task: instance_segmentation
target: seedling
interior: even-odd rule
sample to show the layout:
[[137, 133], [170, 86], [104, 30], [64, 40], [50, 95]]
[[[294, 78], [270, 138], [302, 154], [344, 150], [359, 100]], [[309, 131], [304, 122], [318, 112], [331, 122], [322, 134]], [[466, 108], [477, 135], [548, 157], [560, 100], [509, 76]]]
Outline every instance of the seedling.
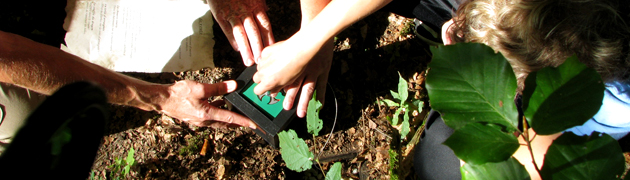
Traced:
[[[280, 142], [280, 149], [281, 155], [286, 164], [287, 168], [297, 172], [300, 172], [308, 170], [312, 167], [314, 161], [319, 163], [318, 157], [315, 157], [313, 153], [309, 151], [309, 148], [303, 139], [299, 138], [294, 130], [290, 129], [287, 131], [283, 131], [278, 134]], [[321, 102], [316, 100], [316, 92], [314, 92], [313, 98], [309, 101], [309, 105], [307, 111], [307, 126], [308, 132], [316, 136], [322, 128], [322, 121], [319, 117], [319, 112], [322, 106]], [[337, 180], [341, 179], [341, 172], [342, 164], [336, 161], [327, 173], [321, 172], [326, 175], [326, 180]]]
[[129, 173], [132, 166], [135, 165], [135, 160], [134, 156], [135, 152], [134, 148], [132, 147], [128, 152], [126, 159], [124, 159], [116, 157], [115, 160], [114, 164], [110, 165], [109, 168], [111, 168], [111, 172], [110, 177], [112, 179], [119, 179], [127, 177]]
[[392, 95], [393, 99], [397, 100], [398, 102], [388, 99], [384, 99], [382, 100], [387, 106], [391, 106], [398, 107], [391, 120], [391, 124], [396, 127], [399, 123], [399, 117], [402, 112], [403, 120], [400, 129], [401, 140], [405, 138], [410, 131], [410, 125], [409, 118], [412, 114], [414, 109], [421, 113], [424, 102], [420, 100], [413, 100], [411, 103], [407, 101], [409, 93], [407, 87], [407, 81], [399, 74], [398, 92], [390, 91], [391, 95]]

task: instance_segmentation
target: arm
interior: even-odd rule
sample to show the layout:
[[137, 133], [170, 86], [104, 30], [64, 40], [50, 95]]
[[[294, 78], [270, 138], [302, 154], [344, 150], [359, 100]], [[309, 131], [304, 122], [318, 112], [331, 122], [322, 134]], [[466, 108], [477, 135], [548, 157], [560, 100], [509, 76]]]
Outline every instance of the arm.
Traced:
[[[306, 68], [311, 69], [311, 70], [298, 77], [294, 82], [284, 88], [286, 91], [286, 97], [283, 103], [284, 109], [292, 109], [294, 100], [301, 87], [303, 90], [299, 98], [299, 101], [296, 113], [300, 117], [305, 117], [308, 104], [308, 101], [312, 98], [315, 89], [317, 92], [317, 98], [323, 105], [325, 97], [326, 87], [330, 66], [332, 61], [334, 44], [332, 38], [317, 52], [317, 54], [311, 60], [312, 64]], [[313, 19], [330, 3], [330, 0], [301, 0], [300, 3], [302, 15], [301, 28], [305, 28], [310, 22]]]
[[303, 86], [297, 112], [299, 117], [304, 117], [308, 102], [316, 88], [319, 95], [318, 100], [323, 101], [325, 88], [332, 59], [333, 37], [352, 24], [374, 12], [390, 2], [390, 0], [303, 0], [301, 2], [303, 16], [301, 29], [288, 40], [274, 44], [264, 49], [259, 60], [258, 71], [253, 78], [257, 85], [253, 91], [257, 94], [261, 94], [267, 91], [274, 93], [279, 92], [282, 88], [287, 88], [287, 98], [284, 105], [286, 109], [290, 108], [294, 96], [293, 91], [297, 92], [296, 87]]
[[[105, 89], [109, 102], [122, 105], [133, 106], [145, 110], [153, 110], [160, 111], [170, 116], [180, 119], [199, 126], [236, 125], [255, 127], [253, 122], [244, 117], [228, 111], [211, 106], [207, 101], [207, 97], [223, 94], [236, 89], [236, 84], [232, 81], [215, 84], [203, 84], [192, 81], [181, 81], [171, 85], [156, 84], [143, 81], [124, 75], [115, 72], [91, 63], [53, 47], [38, 43], [17, 35], [0, 31], [0, 78], [0, 82], [9, 83], [49, 95], [53, 93], [63, 85], [78, 81], [91, 81], [97, 83]], [[221, 121], [215, 124], [213, 120]]]

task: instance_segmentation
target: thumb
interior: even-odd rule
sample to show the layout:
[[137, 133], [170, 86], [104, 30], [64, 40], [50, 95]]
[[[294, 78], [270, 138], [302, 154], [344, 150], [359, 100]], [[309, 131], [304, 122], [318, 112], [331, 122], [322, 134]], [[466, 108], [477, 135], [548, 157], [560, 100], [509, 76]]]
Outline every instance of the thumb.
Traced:
[[227, 80], [229, 81], [225, 81], [213, 84], [205, 84], [204, 82], [204, 96], [207, 97], [216, 96], [225, 94], [230, 93], [236, 90], [237, 89], [237, 85], [236, 81], [232, 80]]

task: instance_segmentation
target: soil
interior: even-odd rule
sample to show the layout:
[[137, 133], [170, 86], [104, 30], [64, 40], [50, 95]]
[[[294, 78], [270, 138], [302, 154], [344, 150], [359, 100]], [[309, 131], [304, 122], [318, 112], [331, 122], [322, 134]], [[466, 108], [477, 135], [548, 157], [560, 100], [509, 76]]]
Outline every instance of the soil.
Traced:
[[[305, 119], [295, 118], [288, 128], [296, 130], [299, 136], [304, 139], [313, 153], [319, 156], [321, 166], [316, 164], [309, 171], [298, 173], [287, 169], [278, 149], [273, 148], [249, 128], [220, 129], [195, 127], [156, 112], [148, 112], [129, 107], [111, 106], [112, 118], [92, 169], [94, 178], [108, 178], [113, 176], [112, 169], [117, 166], [114, 159], [124, 159], [133, 146], [136, 163], [125, 178], [132, 179], [324, 179], [320, 169], [326, 171], [333, 162], [343, 163], [342, 176], [354, 179], [390, 179], [390, 148], [400, 154], [395, 172], [402, 179], [413, 179], [409, 152], [415, 143], [408, 143], [420, 128], [424, 113], [416, 113], [410, 135], [401, 141], [396, 128], [391, 126], [387, 120], [396, 110], [377, 105], [377, 99], [384, 98], [392, 99], [389, 90], [396, 90], [399, 72], [409, 83], [409, 89], [415, 99], [426, 100], [426, 94], [423, 90], [424, 71], [430, 58], [428, 46], [413, 35], [413, 20], [384, 11], [378, 11], [353, 25], [336, 36], [334, 58], [330, 74], [326, 104], [319, 115], [324, 120], [324, 128], [317, 138], [306, 133]], [[188, 79], [206, 83], [212, 83], [236, 78], [244, 69], [240, 55], [232, 49], [219, 27], [215, 24], [215, 37], [216, 41], [214, 62], [216, 67], [193, 71], [151, 74], [141, 73], [125, 73], [150, 82], [169, 83], [183, 79]], [[271, 20], [276, 41], [285, 40], [299, 29], [300, 21], [299, 1], [279, 0], [268, 2], [268, 14]], [[199, 154], [205, 146], [205, 155]], [[324, 146], [329, 137], [331, 142]]]
[[[307, 133], [304, 119], [294, 119], [288, 128], [293, 129], [304, 139], [321, 164], [315, 164], [311, 170], [299, 173], [287, 169], [278, 149], [273, 148], [249, 128], [217, 129], [193, 126], [156, 112], [149, 112], [130, 107], [111, 105], [111, 117], [93, 166], [90, 179], [199, 179], [323, 179], [322, 170], [326, 172], [333, 162], [342, 162], [342, 177], [354, 179], [389, 179], [395, 175], [400, 179], [416, 179], [412, 169], [413, 149], [417, 142], [427, 110], [414, 113], [409, 135], [401, 139], [396, 126], [391, 126], [388, 119], [394, 115], [395, 109], [378, 104], [377, 100], [384, 98], [391, 99], [390, 90], [396, 91], [399, 74], [408, 81], [408, 89], [412, 98], [421, 100], [428, 104], [424, 83], [424, 76], [430, 57], [429, 45], [413, 35], [413, 20], [384, 11], [378, 11], [358, 22], [336, 36], [334, 58], [330, 74], [326, 103], [320, 114], [325, 126], [319, 136], [313, 137]], [[159, 83], [172, 83], [178, 80], [187, 79], [207, 83], [213, 83], [236, 78], [245, 68], [239, 54], [232, 49], [216, 23], [214, 29], [215, 34], [214, 61], [216, 67], [192, 71], [159, 73], [124, 73], [143, 80]], [[36, 9], [34, 13], [5, 11], [0, 18], [3, 22], [16, 22], [28, 25], [21, 35], [56, 47], [62, 40], [63, 34], [59, 22], [37, 21], [36, 15], [54, 16], [61, 20], [66, 16], [60, 8], [65, 6], [64, 1], [47, 1], [60, 7]], [[299, 29], [300, 21], [299, 1], [291, 0], [268, 1], [268, 14], [272, 23], [274, 35], [277, 41], [285, 40]], [[118, 176], [114, 169], [121, 167], [115, 160], [125, 159], [132, 147], [135, 151], [133, 158], [135, 162], [128, 175]], [[630, 151], [630, 137], [620, 140], [624, 152]], [[41, 7], [29, 4], [14, 9]], [[625, 152], [626, 162], [630, 162], [630, 154]], [[390, 158], [391, 151], [397, 154], [396, 158]]]

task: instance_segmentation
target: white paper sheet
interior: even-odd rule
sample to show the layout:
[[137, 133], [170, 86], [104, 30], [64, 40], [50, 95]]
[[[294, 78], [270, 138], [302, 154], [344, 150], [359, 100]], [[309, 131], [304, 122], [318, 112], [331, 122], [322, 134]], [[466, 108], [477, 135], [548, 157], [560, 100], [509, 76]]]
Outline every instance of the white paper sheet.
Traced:
[[102, 66], [117, 71], [148, 72], [176, 72], [200, 69], [206, 67], [214, 67], [213, 58], [213, 49], [214, 43], [212, 29], [213, 21], [209, 6], [201, 0], [68, 0], [67, 12], [64, 27], [67, 31], [66, 38], [66, 46], [61, 49]]

